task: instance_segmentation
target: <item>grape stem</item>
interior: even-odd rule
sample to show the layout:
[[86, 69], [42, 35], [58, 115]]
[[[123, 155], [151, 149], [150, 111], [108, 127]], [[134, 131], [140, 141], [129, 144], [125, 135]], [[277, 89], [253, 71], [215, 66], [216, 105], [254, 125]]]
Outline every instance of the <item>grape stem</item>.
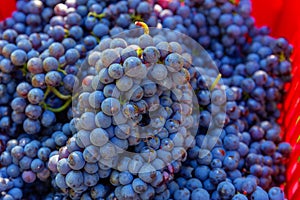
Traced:
[[50, 87], [47, 87], [47, 88], [44, 94], [44, 100], [46, 100], [46, 99], [49, 94], [51, 90], [50, 91]]
[[64, 29], [65, 34], [64, 38], [70, 37], [68, 36], [70, 35], [69, 30], [65, 29]]
[[91, 31], [91, 35], [95, 37], [98, 43], [100, 43], [100, 40], [93, 31], [92, 33]]
[[57, 108], [52, 108], [50, 107], [44, 102], [41, 103], [42, 107], [46, 110], [53, 111], [51, 112], [58, 113], [64, 111], [71, 103], [74, 99], [78, 97], [78, 94], [75, 94], [72, 98], [69, 94], [70, 97], [61, 107]]
[[27, 72], [27, 63], [26, 63], [19, 69], [22, 71], [22, 75], [25, 76], [26, 76]]
[[61, 107], [57, 108], [52, 108], [50, 107], [45, 103], [43, 101], [42, 105], [46, 111], [47, 110], [52, 111], [52, 112], [57, 113], [61, 112], [67, 108], [70, 104], [72, 102], [72, 98], [69, 98]]
[[49, 87], [51, 92], [52, 92], [58, 97], [63, 100], [66, 100], [71, 99], [71, 95], [64, 95], [60, 93], [57, 89], [53, 87]]
[[88, 16], [94, 16], [92, 17], [97, 18], [101, 20], [101, 19], [105, 17], [106, 14], [104, 13], [98, 14], [95, 12], [90, 12], [89, 11]]
[[283, 52], [281, 52], [279, 56], [279, 61], [282, 62], [286, 60], [285, 56]]
[[142, 17], [141, 16], [141, 15], [130, 14], [131, 19], [133, 22], [140, 21], [144, 21]]
[[140, 57], [141, 57], [143, 53], [143, 52], [142, 48], [139, 47], [136, 51], [136, 52], [139, 58]]
[[149, 28], [147, 24], [143, 22], [139, 21], [137, 21], [136, 20], [135, 25], [142, 27], [144, 30], [144, 34], [150, 35], [149, 34]]
[[215, 80], [211, 86], [210, 89], [211, 92], [216, 86], [220, 80], [222, 76], [221, 74], [218, 74], [217, 78]]
[[62, 74], [67, 75], [66, 71], [59, 67], [57, 70], [59, 72], [64, 73]]

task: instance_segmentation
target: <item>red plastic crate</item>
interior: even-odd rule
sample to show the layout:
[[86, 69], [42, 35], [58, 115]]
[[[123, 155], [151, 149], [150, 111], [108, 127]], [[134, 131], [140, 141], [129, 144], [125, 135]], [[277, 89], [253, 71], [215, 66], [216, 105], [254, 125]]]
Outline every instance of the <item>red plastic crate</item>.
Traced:
[[[286, 37], [294, 47], [294, 52], [292, 56], [293, 66], [292, 72], [293, 76], [292, 82], [286, 85], [286, 90], [285, 101], [281, 106], [282, 114], [280, 119], [278, 120], [282, 127], [284, 139], [292, 144], [293, 148], [287, 171], [287, 181], [285, 187], [286, 198], [289, 200], [295, 200], [300, 199], [300, 192], [299, 188], [300, 184], [300, 109], [300, 35], [300, 13], [299, 15], [300, 4], [300, 0], [252, 0], [253, 8], [253, 16], [255, 17], [257, 26], [262, 26], [266, 25], [271, 28], [271, 35], [275, 37]], [[15, 0], [0, 0], [0, 21], [10, 16], [15, 9]]]
[[15, 0], [0, 0], [0, 21], [1, 21], [6, 18], [10, 16], [11, 14], [16, 8]]
[[300, 14], [299, 16], [300, 0], [252, 0], [253, 6], [253, 16], [255, 17], [257, 26], [268, 25], [271, 29], [271, 35], [275, 37], [286, 37], [294, 47], [294, 51], [292, 56], [293, 68], [292, 70], [293, 76], [292, 82], [286, 85], [286, 93], [284, 102], [282, 108], [282, 115], [279, 121], [281, 123], [284, 139], [292, 144], [293, 148], [287, 171], [287, 181], [285, 187], [286, 196], [288, 200], [296, 200], [300, 199], [300, 192], [299, 188], [300, 184], [300, 120], [300, 55]]

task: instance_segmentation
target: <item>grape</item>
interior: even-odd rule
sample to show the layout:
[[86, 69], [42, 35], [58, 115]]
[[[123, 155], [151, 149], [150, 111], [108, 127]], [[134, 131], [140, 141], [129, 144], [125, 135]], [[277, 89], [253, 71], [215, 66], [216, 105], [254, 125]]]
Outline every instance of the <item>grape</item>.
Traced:
[[96, 25], [95, 25], [93, 29], [93, 33], [98, 37], [100, 38], [108, 34], [109, 30], [107, 26], [104, 24], [100, 23]]
[[104, 96], [102, 92], [100, 91], [96, 91], [92, 93], [89, 96], [89, 103], [91, 106], [92, 107], [96, 109], [99, 109], [101, 104], [104, 99]]
[[51, 71], [47, 73], [45, 77], [45, 82], [48, 86], [55, 87], [59, 86], [62, 80], [62, 78], [60, 74], [58, 73], [60, 72], [55, 71]]
[[44, 96], [44, 94], [42, 90], [37, 88], [35, 88], [31, 89], [28, 93], [28, 99], [30, 102], [30, 103], [34, 104], [38, 104], [43, 100]]
[[93, 145], [94, 143], [94, 145], [99, 147], [105, 145], [108, 141], [109, 137], [108, 139], [108, 134], [105, 130], [101, 128], [96, 128], [98, 129], [94, 129], [91, 133], [90, 136], [90, 140]]
[[24, 182], [29, 183], [31, 183], [35, 181], [36, 179], [36, 175], [31, 171], [24, 171], [22, 174], [22, 180], [23, 178]]
[[201, 188], [198, 188], [192, 192], [191, 197], [192, 200], [201, 199], [206, 200], [210, 199], [210, 197], [209, 193], [205, 190]]
[[80, 124], [84, 130], [92, 130], [96, 127], [95, 120], [94, 121], [95, 117], [95, 114], [91, 112], [87, 112], [83, 114], [80, 119], [81, 124]]
[[119, 175], [119, 183], [123, 185], [126, 185], [131, 183], [133, 179], [133, 177], [131, 173], [129, 172], [121, 172]]
[[118, 113], [120, 110], [120, 104], [118, 100], [114, 98], [107, 98], [102, 102], [101, 107], [102, 110], [106, 115], [111, 116]]
[[34, 140], [34, 141], [29, 142], [25, 145], [24, 149], [24, 153], [28, 156], [32, 158], [36, 156], [40, 145], [39, 142]]
[[68, 161], [70, 168], [74, 170], [78, 170], [82, 168], [83, 168], [85, 163], [84, 158], [81, 152], [77, 151], [75, 151], [71, 153], [68, 157]]
[[62, 174], [57, 174], [55, 178], [55, 182], [58, 187], [62, 189], [64, 189], [68, 188], [68, 184], [67, 186], [66, 182], [65, 178], [66, 180], [65, 176], [61, 175]]
[[84, 184], [89, 187], [97, 185], [97, 183], [99, 180], [99, 176], [96, 172], [96, 174], [91, 174], [85, 173], [83, 174], [84, 178]]
[[109, 76], [115, 79], [119, 79], [123, 76], [124, 72], [124, 71], [123, 67], [119, 64], [113, 64], [109, 66], [108, 71]]
[[100, 154], [104, 160], [107, 159], [111, 159], [116, 153], [115, 147], [114, 145], [110, 143], [106, 143], [104, 146], [103, 145], [101, 149], [100, 147]]
[[58, 60], [56, 58], [52, 57], [48, 57], [44, 59], [43, 62], [43, 69], [47, 72], [52, 71], [56, 71], [58, 69], [59, 65]]
[[83, 153], [83, 156], [86, 162], [90, 163], [94, 163], [100, 160], [100, 155], [99, 148], [95, 146], [91, 145], [87, 147], [86, 147]]
[[31, 119], [35, 120], [39, 118], [41, 116], [42, 112], [42, 108], [39, 106], [30, 104], [26, 106], [25, 111], [26, 116], [30, 118]]
[[91, 197], [94, 198], [99, 198], [104, 197], [107, 192], [108, 192], [104, 185], [100, 184], [98, 184], [92, 188], [91, 191]]
[[5, 151], [5, 152], [2, 153], [0, 159], [1, 164], [4, 166], [5, 166], [9, 165], [12, 161], [12, 157], [9, 153]]
[[27, 55], [25, 51], [19, 49], [14, 51], [13, 51], [11, 55], [10, 56], [12, 64], [16, 65], [17, 66], [21, 66], [25, 64], [27, 60]]
[[269, 199], [268, 195], [269, 194], [262, 189], [260, 188], [258, 189], [257, 189], [251, 194], [251, 198], [255, 200], [258, 199]]
[[21, 189], [19, 188], [12, 188], [12, 189], [8, 191], [8, 194], [12, 196], [12, 198], [17, 199], [21, 199], [23, 195], [23, 193]]
[[31, 134], [36, 134], [41, 130], [41, 126], [39, 121], [37, 120], [33, 120], [28, 118], [24, 121], [23, 126], [23, 128], [26, 133]]
[[18, 97], [16, 98], [11, 102], [11, 106], [14, 111], [19, 112], [24, 112], [26, 106], [26, 102], [25, 99]]
[[165, 64], [170, 72], [177, 72], [181, 70], [184, 64], [184, 60], [183, 59], [179, 54], [175, 53], [172, 53], [168, 55], [165, 60]]
[[84, 167], [84, 169], [87, 173], [92, 174], [97, 172], [99, 168], [97, 163], [86, 163]]
[[6, 59], [2, 59], [0, 63], [0, 68], [2, 72], [6, 73], [10, 73], [14, 70], [14, 66], [11, 62], [10, 60]]
[[241, 194], [236, 194], [233, 198], [233, 200], [246, 200], [247, 198], [245, 195]]
[[[127, 46], [127, 42], [123, 39], [119, 38], [116, 38], [112, 40], [110, 44], [110, 48], [113, 48], [111, 49], [119, 47], [124, 48], [128, 47]], [[119, 16], [122, 17], [122, 16], [123, 15]]]
[[198, 189], [196, 188], [201, 188], [202, 186], [202, 185], [201, 181], [195, 178], [192, 178], [188, 180], [186, 184], [186, 188], [190, 190], [191, 191]]
[[44, 111], [41, 117], [41, 124], [45, 127], [49, 127], [55, 123], [56, 121], [56, 117], [54, 113], [50, 111], [46, 110], [47, 111]]
[[70, 171], [66, 176], [65, 179], [67, 186], [71, 187], [72, 188], [78, 188], [82, 183], [83, 185], [84, 180], [82, 172], [78, 171], [72, 171], [74, 170]]
[[143, 58], [146, 63], [156, 63], [159, 59], [160, 56], [159, 53], [158, 49], [155, 47], [154, 47], [148, 46], [150, 47], [146, 47], [143, 52]]
[[20, 171], [19, 167], [17, 165], [13, 164], [12, 164], [8, 166], [7, 169], [7, 175], [10, 177], [15, 178], [19, 175]]
[[57, 58], [61, 57], [63, 54], [64, 56], [65, 50], [62, 44], [58, 43], [59, 42], [56, 42], [52, 43], [49, 47], [49, 54], [54, 57]]
[[153, 78], [154, 79], [159, 81], [164, 80], [167, 76], [168, 73], [166, 67], [164, 65], [160, 64], [155, 64], [157, 65], [154, 65], [150, 73]]
[[120, 56], [118, 52], [116, 50], [110, 49], [106, 49], [108, 50], [104, 50], [101, 55], [101, 60], [104, 66], [104, 67], [108, 67], [112, 64], [114, 63], [118, 63], [119, 59], [120, 61]]
[[65, 158], [61, 159], [60, 159], [57, 164], [57, 169], [60, 174], [65, 175], [71, 170], [71, 169], [68, 164], [68, 160]]
[[44, 164], [42, 160], [38, 159], [34, 159], [33, 161], [32, 159], [31, 166], [31, 170], [36, 173], [43, 171], [44, 167]]
[[133, 180], [132, 185], [133, 188], [135, 192], [141, 194], [139, 193], [144, 193], [147, 189], [148, 186], [147, 185], [145, 182], [138, 178], [137, 178]]
[[284, 199], [284, 195], [281, 189], [277, 187], [273, 187], [269, 190], [268, 195], [269, 193], [269, 197], [271, 200], [275, 199], [273, 200], [277, 200]]
[[185, 189], [175, 191], [174, 196], [174, 197], [176, 200], [183, 199], [190, 199], [190, 191], [188, 189], [184, 188]]
[[140, 48], [144, 49], [149, 46], [153, 46], [154, 45], [153, 42], [153, 38], [150, 36], [146, 34], [144, 34], [138, 38], [139, 42], [138, 40], [138, 46], [139, 44]]
[[217, 190], [221, 198], [226, 199], [230, 199], [234, 196], [235, 192], [235, 189], [233, 185], [229, 182], [221, 182], [218, 186]]

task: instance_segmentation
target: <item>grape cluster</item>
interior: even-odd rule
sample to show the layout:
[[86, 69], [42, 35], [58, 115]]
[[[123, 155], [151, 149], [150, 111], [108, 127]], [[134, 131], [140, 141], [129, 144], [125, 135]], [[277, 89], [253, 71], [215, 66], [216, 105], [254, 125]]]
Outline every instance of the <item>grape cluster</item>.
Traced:
[[251, 14], [251, 2], [247, 0], [174, 0], [170, 1], [160, 0], [153, 1], [139, 0], [106, 1], [94, 0], [40, 0], [26, 1], [18, 0], [16, 12], [0, 24], [0, 199], [155, 199], [257, 199], [284, 200], [284, 193], [279, 187], [285, 182], [285, 165], [291, 153], [290, 144], [283, 142], [280, 126], [277, 121], [280, 115], [278, 104], [283, 102], [284, 84], [291, 79], [291, 45], [283, 38], [276, 39], [269, 36], [268, 27], [257, 28]]
[[[93, 188], [99, 180], [109, 178], [110, 183], [116, 187], [113, 194], [119, 199], [136, 198], [147, 199], [151, 196], [155, 196], [154, 189], [164, 192], [167, 188], [166, 184], [180, 168], [181, 162], [186, 160], [187, 150], [194, 145], [194, 136], [197, 130], [199, 107], [194, 93], [190, 84], [191, 80], [195, 81], [201, 76], [200, 72], [195, 73], [196, 67], [192, 66], [192, 60], [185, 60], [192, 57], [186, 50], [188, 46], [183, 46], [174, 41], [169, 41], [161, 34], [150, 35], [148, 27], [143, 23], [137, 22], [144, 27], [145, 34], [137, 34], [140, 30], [127, 32], [124, 37], [126, 41], [120, 37], [102, 40], [97, 48], [87, 56], [87, 65], [81, 68], [96, 68], [97, 74], [84, 77], [82, 81], [82, 90], [78, 91], [78, 99], [73, 101], [73, 108], [79, 116], [72, 119], [76, 131], [70, 139], [74, 143], [68, 143], [66, 147], [69, 153], [68, 157], [59, 159], [57, 167], [58, 173], [55, 178], [57, 186], [63, 190], [72, 190], [79, 196], [86, 191], [92, 192]], [[69, 167], [66, 171], [60, 167], [60, 162]], [[90, 166], [96, 166], [91, 172]], [[74, 179], [79, 180], [73, 186]], [[131, 38], [130, 35], [140, 35]], [[144, 188], [139, 189], [142, 183]], [[193, 77], [189, 72], [194, 72]], [[152, 28], [150, 32], [156, 32]], [[207, 79], [212, 78], [207, 75]]]
[[[1, 192], [7, 192], [7, 195], [11, 195], [15, 199], [21, 199], [23, 195], [26, 196], [36, 189], [43, 195], [47, 194], [51, 185], [51, 162], [49, 163], [49, 158], [60, 153], [56, 150], [65, 145], [71, 133], [69, 128], [69, 124], [58, 124], [54, 127], [51, 128], [51, 137], [43, 137], [38, 140], [33, 137], [26, 134], [22, 134], [15, 139], [12, 139], [7, 142], [5, 152], [4, 150], [0, 156], [1, 174], [0, 178], [3, 183], [1, 186]], [[30, 187], [26, 187], [28, 184]], [[42, 189], [38, 188], [46, 187]]]

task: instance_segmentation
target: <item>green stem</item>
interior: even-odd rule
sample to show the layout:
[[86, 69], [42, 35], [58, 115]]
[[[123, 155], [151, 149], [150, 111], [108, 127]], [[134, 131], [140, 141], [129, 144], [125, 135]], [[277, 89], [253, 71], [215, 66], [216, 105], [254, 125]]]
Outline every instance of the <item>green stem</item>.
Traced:
[[285, 56], [283, 52], [281, 52], [279, 56], [279, 61], [282, 62], [286, 60]]
[[53, 108], [49, 107], [46, 103], [43, 102], [42, 107], [43, 105], [44, 109], [51, 111], [55, 113], [58, 113], [63, 111], [69, 106], [72, 101], [72, 98], [68, 99], [61, 107], [57, 108]]
[[98, 14], [95, 12], [89, 12], [88, 16], [94, 16], [92, 17], [97, 18], [101, 20], [101, 19], [105, 17], [105, 13]]
[[79, 95], [77, 92], [76, 94], [72, 96], [72, 100], [75, 100]]
[[23, 76], [26, 76], [27, 72], [27, 63], [25, 63], [20, 69], [22, 72]]
[[70, 34], [69, 31], [70, 30], [64, 29], [65, 35], [64, 37], [66, 38], [69, 37]]
[[64, 74], [65, 75], [67, 75], [67, 72], [61, 68], [60, 67], [56, 70]]
[[95, 37], [98, 43], [100, 43], [100, 39], [92, 32], [91, 31], [91, 35]]
[[52, 87], [50, 87], [51, 92], [52, 92], [58, 97], [63, 100], [68, 100], [72, 98], [71, 95], [64, 95], [59, 92], [56, 88]]
[[133, 22], [140, 21], [144, 22], [142, 21], [144, 21], [141, 15], [130, 14], [130, 17]]
[[202, 106], [199, 106], [199, 110], [201, 113], [204, 109]]
[[250, 95], [248, 93], [244, 92], [243, 93], [243, 100], [245, 101], [249, 99], [250, 97]]
[[216, 86], [220, 80], [222, 76], [221, 74], [218, 74], [217, 78], [215, 80], [211, 86], [210, 89], [211, 92]]
[[124, 105], [127, 101], [126, 97], [125, 97], [121, 95], [119, 98], [119, 101], [121, 105]]
[[44, 101], [46, 99], [50, 92], [51, 91], [49, 86], [48, 86], [44, 94]]

